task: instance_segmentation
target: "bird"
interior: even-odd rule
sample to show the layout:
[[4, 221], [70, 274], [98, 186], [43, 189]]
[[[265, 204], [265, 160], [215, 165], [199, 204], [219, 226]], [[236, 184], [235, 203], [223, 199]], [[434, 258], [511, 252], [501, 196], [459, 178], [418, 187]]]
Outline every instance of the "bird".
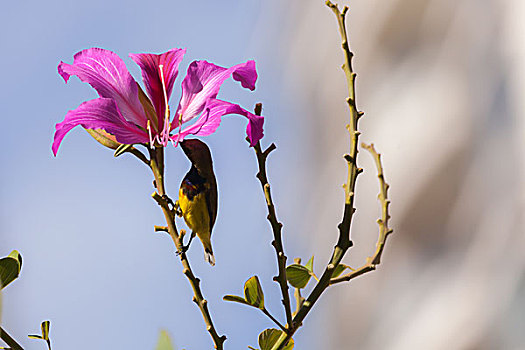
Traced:
[[197, 139], [189, 139], [180, 142], [180, 146], [191, 163], [191, 168], [181, 182], [177, 204], [179, 211], [179, 215], [183, 217], [186, 224], [192, 231], [190, 239], [187, 245], [183, 247], [183, 252], [187, 250], [193, 238], [197, 235], [202, 243], [204, 250], [205, 260], [214, 267], [215, 263], [211, 241], [211, 233], [216, 220], [218, 208], [218, 197], [217, 184], [213, 168], [213, 163], [210, 150], [205, 143]]

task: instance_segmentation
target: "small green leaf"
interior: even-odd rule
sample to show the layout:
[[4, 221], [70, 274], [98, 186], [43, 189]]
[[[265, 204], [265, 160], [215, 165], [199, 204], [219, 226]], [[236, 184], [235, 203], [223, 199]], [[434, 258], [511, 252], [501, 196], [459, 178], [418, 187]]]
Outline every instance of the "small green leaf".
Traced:
[[[283, 331], [276, 329], [267, 329], [259, 334], [258, 341], [261, 350], [271, 350], [272, 348], [277, 342], [281, 336], [287, 336]], [[292, 350], [294, 347], [294, 343], [293, 339], [290, 339], [287, 345], [282, 350]]]
[[246, 301], [243, 297], [232, 295], [225, 295], [223, 298], [223, 300], [228, 301], [236, 302], [244, 304], [251, 306], [251, 304]]
[[246, 282], [244, 286], [244, 290], [245, 300], [251, 305], [259, 308], [264, 310], [264, 295], [259, 281], [257, 276], [253, 276]]
[[18, 260], [20, 266], [20, 270], [22, 266], [22, 258], [21, 254], [16, 250], [14, 250], [7, 256]]
[[305, 266], [309, 271], [313, 273], [313, 268], [314, 256], [312, 256], [308, 261]]
[[42, 335], [28, 335], [29, 338], [34, 339], [38, 339], [46, 341], [48, 348], [48, 350], [51, 350], [51, 342], [49, 337], [50, 321], [43, 321], [41, 324], [41, 329]]
[[161, 330], [159, 336], [157, 345], [155, 349], [156, 350], [174, 350], [171, 339], [167, 331], [163, 330]]
[[248, 346], [248, 349], [253, 350], [260, 350], [255, 348], [254, 348], [250, 346]]
[[332, 274], [331, 278], [335, 278], [341, 275], [346, 269], [350, 269], [353, 270], [350, 266], [343, 264], [339, 264], [334, 270]]
[[50, 325], [50, 321], [45, 321], [41, 323], [42, 337], [45, 340], [49, 340], [49, 333]]
[[261, 286], [257, 276], [254, 276], [245, 282], [244, 289], [244, 293], [245, 297], [238, 296], [234, 295], [225, 295], [222, 300], [235, 302], [240, 303], [262, 309], [264, 309], [264, 294]]
[[132, 144], [121, 144], [116, 150], [114, 154], [114, 157], [118, 157], [124, 153], [125, 153], [130, 150], [133, 146]]
[[297, 264], [291, 264], [286, 269], [286, 273], [288, 282], [294, 287], [300, 289], [305, 287], [308, 283], [311, 277], [311, 271], [307, 268], [301, 265]]
[[22, 257], [18, 251], [14, 250], [6, 257], [0, 259], [0, 289], [4, 288], [19, 276], [22, 264]]

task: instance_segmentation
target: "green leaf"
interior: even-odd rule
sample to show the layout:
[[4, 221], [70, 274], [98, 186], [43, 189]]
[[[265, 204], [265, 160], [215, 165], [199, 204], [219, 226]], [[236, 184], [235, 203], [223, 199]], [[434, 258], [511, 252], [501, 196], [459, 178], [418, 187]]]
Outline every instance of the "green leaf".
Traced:
[[236, 302], [244, 304], [251, 306], [251, 304], [246, 301], [243, 297], [232, 295], [225, 295], [223, 298], [223, 300], [228, 301]]
[[41, 323], [42, 337], [45, 340], [49, 340], [49, 333], [50, 325], [50, 321], [45, 321]]
[[260, 309], [264, 309], [264, 295], [259, 281], [257, 276], [253, 276], [246, 282], [244, 286], [244, 290], [245, 300], [251, 305]]
[[22, 264], [22, 257], [18, 251], [14, 250], [6, 257], [0, 259], [0, 285], [2, 290], [5, 287], [9, 284], [19, 276]]
[[20, 266], [20, 270], [22, 266], [22, 258], [21, 254], [16, 250], [14, 250], [7, 256], [18, 260]]
[[[276, 329], [267, 329], [259, 334], [258, 341], [261, 350], [271, 350], [272, 348], [277, 342], [281, 336], [286, 336], [284, 332], [280, 330]], [[294, 343], [293, 339], [290, 339], [287, 345], [282, 350], [292, 350], [294, 347]]]
[[118, 157], [124, 153], [125, 153], [130, 150], [133, 146], [132, 144], [121, 144], [116, 150], [114, 154], [114, 157]]
[[261, 286], [257, 276], [253, 276], [245, 282], [244, 289], [244, 293], [245, 297], [238, 296], [234, 295], [225, 295], [222, 300], [235, 302], [240, 303], [262, 309], [264, 309], [264, 294]]
[[332, 274], [331, 278], [335, 278], [341, 275], [346, 269], [350, 269], [353, 270], [350, 266], [343, 264], [339, 264], [334, 270]]
[[167, 331], [163, 330], [161, 330], [159, 336], [157, 345], [155, 349], [156, 350], [174, 350], [171, 339]]
[[311, 277], [311, 271], [307, 268], [301, 265], [297, 264], [291, 264], [286, 269], [286, 273], [288, 282], [294, 287], [300, 289], [305, 287], [308, 283]]
[[312, 274], [313, 272], [313, 268], [314, 256], [312, 256], [308, 261], [305, 266]]

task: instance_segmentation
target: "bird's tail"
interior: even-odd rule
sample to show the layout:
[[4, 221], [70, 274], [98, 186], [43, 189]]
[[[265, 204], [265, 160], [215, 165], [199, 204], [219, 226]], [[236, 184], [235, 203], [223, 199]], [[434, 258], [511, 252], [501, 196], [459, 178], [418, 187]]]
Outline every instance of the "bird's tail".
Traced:
[[215, 260], [211, 246], [209, 248], [205, 248], [205, 260], [212, 266], [216, 265], [215, 264]]
[[207, 234], [203, 235], [198, 235], [201, 240], [203, 244], [205, 255], [204, 253], [205, 260], [212, 266], [216, 265], [215, 264], [215, 258], [214, 258], [212, 246], [211, 241], [211, 235]]

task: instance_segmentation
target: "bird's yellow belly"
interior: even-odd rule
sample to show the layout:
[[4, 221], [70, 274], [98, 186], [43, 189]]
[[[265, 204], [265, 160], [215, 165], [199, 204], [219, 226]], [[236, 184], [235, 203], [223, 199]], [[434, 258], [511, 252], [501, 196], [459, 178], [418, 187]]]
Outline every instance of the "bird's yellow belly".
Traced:
[[210, 234], [210, 221], [208, 209], [206, 204], [205, 193], [200, 193], [195, 195], [191, 201], [184, 195], [182, 190], [180, 190], [179, 195], [179, 205], [183, 215], [185, 221], [189, 228], [196, 233], [199, 237], [204, 234]]

